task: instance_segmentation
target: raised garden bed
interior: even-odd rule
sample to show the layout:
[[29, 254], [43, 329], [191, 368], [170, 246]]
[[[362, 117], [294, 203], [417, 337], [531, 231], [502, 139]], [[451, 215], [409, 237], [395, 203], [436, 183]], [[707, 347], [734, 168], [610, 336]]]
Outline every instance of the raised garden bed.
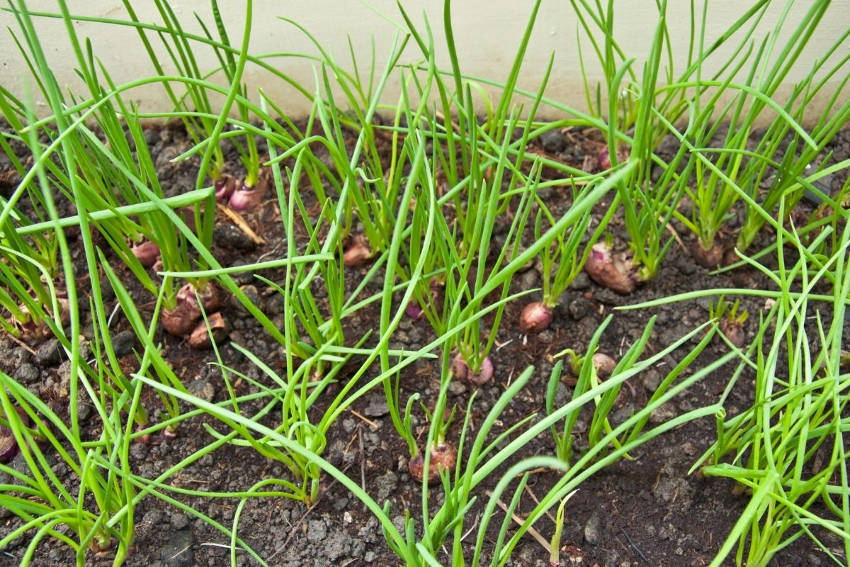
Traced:
[[[816, 127], [802, 127], [802, 100], [774, 104], [775, 126], [757, 127], [758, 108], [714, 122], [666, 97], [653, 78], [634, 76], [630, 85], [658, 88], [657, 97], [623, 104], [622, 122], [589, 112], [556, 122], [535, 121], [512, 110], [518, 99], [532, 107], [536, 95], [513, 92], [512, 74], [490, 116], [476, 116], [473, 100], [428, 66], [388, 68], [411, 77], [410, 94], [449, 92], [438, 111], [405, 100], [381, 110], [350, 92], [345, 113], [323, 90], [309, 118], [292, 122], [240, 97], [242, 64], [259, 64], [221, 35], [193, 39], [166, 17], [167, 42], [217, 48], [228, 80], [217, 87], [186, 68], [175, 85], [229, 94], [239, 119], [179, 102], [176, 120], [143, 123], [118, 94], [93, 93], [74, 113], [101, 106], [83, 121], [75, 114], [35, 121], [24, 102], [5, 92], [0, 180], [4, 197], [2, 290], [6, 332], [0, 341], [5, 450], [0, 467], [1, 551], [10, 563], [110, 565], [343, 565], [440, 564], [575, 565], [842, 564], [850, 544], [844, 450], [848, 336], [844, 323], [848, 289], [846, 203], [850, 157], [849, 102], [839, 101]], [[333, 80], [350, 88], [360, 83], [326, 56]], [[410, 21], [412, 38], [428, 56], [430, 47]], [[48, 75], [33, 46], [35, 72]], [[751, 90], [730, 88], [749, 103]], [[606, 90], [624, 77], [611, 73]]]

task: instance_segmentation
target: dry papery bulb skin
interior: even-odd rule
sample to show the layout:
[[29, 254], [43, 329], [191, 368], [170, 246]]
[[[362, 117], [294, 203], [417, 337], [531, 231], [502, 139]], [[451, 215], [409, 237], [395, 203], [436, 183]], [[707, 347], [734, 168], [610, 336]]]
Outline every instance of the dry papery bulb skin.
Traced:
[[624, 295], [632, 294], [636, 287], [635, 272], [633, 264], [627, 258], [615, 258], [608, 246], [602, 243], [597, 243], [592, 248], [585, 265], [585, 271], [593, 281], [618, 293]]
[[215, 312], [208, 316], [207, 321], [201, 320], [188, 337], [187, 342], [192, 348], [199, 349], [211, 348], [213, 340], [217, 344], [223, 341], [226, 338], [228, 327], [220, 312]]
[[[436, 482], [439, 478], [441, 470], [450, 470], [454, 468], [457, 460], [457, 449], [450, 443], [446, 442], [442, 442], [431, 448], [430, 454], [430, 460], [427, 478], [428, 485]], [[412, 478], [420, 484], [425, 476], [425, 468], [424, 457], [421, 452], [419, 455], [410, 459], [408, 463], [408, 468]]]
[[198, 302], [199, 298], [205, 312], [209, 313], [217, 311], [221, 304], [221, 294], [213, 283], [208, 281], [203, 284], [201, 288], [196, 290], [194, 285], [187, 283], [177, 291], [177, 304], [174, 308], [162, 310], [161, 321], [164, 329], [170, 334], [181, 337], [190, 333], [196, 327], [196, 322], [202, 315], [201, 309]]
[[360, 267], [369, 261], [372, 257], [372, 252], [368, 245], [366, 238], [362, 235], [358, 234], [353, 237], [349, 245], [343, 253], [343, 261], [346, 267]]
[[742, 322], [724, 317], [719, 321], [718, 325], [719, 329], [734, 346], [738, 348], [743, 347], [746, 341], [746, 337]]
[[160, 249], [154, 242], [147, 240], [131, 246], [131, 251], [143, 267], [150, 268], [155, 265], [160, 256]]

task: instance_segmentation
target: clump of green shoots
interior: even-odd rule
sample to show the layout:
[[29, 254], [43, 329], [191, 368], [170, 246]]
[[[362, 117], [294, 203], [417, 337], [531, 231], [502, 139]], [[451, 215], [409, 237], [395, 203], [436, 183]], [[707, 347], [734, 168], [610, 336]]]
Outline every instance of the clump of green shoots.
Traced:
[[[593, 247], [602, 234], [617, 208], [611, 206], [589, 237], [587, 233], [592, 217], [593, 210], [589, 208], [585, 210], [576, 223], [565, 227], [562, 233], [558, 234], [550, 246], [544, 247], [540, 255], [542, 265], [543, 295], [542, 300], [530, 303], [525, 306], [520, 316], [519, 326], [523, 333], [536, 333], [548, 328], [554, 316], [554, 309], [563, 293], [579, 274], [584, 267], [589, 256], [593, 254]], [[533, 229], [534, 240], [540, 239], [546, 228], [556, 225], [555, 217], [539, 196], [535, 195], [538, 208]], [[572, 201], [575, 202], [581, 193], [592, 189], [593, 183], [583, 188], [572, 185]]]
[[724, 296], [720, 296], [716, 302], [709, 303], [709, 318], [717, 323], [719, 329], [728, 342], [737, 348], [741, 348], [744, 344], [746, 339], [744, 326], [749, 317], [749, 312], [745, 309], [740, 309], [740, 299], [736, 299], [731, 305]]
[[[847, 251], [850, 246], [850, 230], [846, 226], [840, 236], [841, 248], [824, 260], [810, 254], [818, 245], [814, 242], [805, 247], [798, 238], [790, 242], [800, 255], [793, 265], [784, 264], [784, 235], [778, 234], [777, 271], [755, 263], [778, 287], [778, 293], [764, 293], [773, 305], [760, 319], [757, 335], [746, 351], [736, 351], [741, 360], [721, 398], [723, 404], [746, 370], [754, 370], [754, 405], [730, 417], [721, 407], [716, 416], [717, 440], [696, 463], [704, 476], [732, 478], [743, 488], [749, 502], [711, 565], [721, 565], [737, 546], [735, 563], [757, 566], [768, 565], [780, 549], [801, 537], [809, 537], [835, 564], [843, 564], [850, 551], [850, 542], [846, 440], [847, 371], [842, 366], [847, 331], [845, 317], [850, 289]], [[840, 550], [824, 542], [821, 535], [830, 532], [842, 539]], [[832, 285], [831, 294], [814, 294], [815, 287], [825, 279]]]
[[[427, 421], [432, 424], [433, 439], [424, 451], [419, 451], [417, 446], [414, 455], [408, 460], [408, 469], [413, 479], [420, 483], [434, 484], [445, 471], [452, 471], [455, 467], [457, 460], [457, 447], [446, 439], [446, 433], [454, 417], [456, 408], [453, 407], [448, 417], [433, 415], [426, 406], [422, 405]], [[410, 414], [406, 413], [406, 417], [409, 424]]]

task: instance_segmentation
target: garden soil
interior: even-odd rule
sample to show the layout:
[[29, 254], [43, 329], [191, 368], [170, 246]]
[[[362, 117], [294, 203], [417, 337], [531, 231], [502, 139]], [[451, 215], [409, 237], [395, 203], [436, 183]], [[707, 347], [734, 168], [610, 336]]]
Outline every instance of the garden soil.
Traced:
[[[646, 566], [701, 566], [710, 563], [749, 500], [730, 480], [704, 477], [690, 469], [716, 437], [713, 417], [685, 424], [657, 438], [584, 482], [566, 505], [560, 565], [625, 567]], [[510, 381], [531, 364], [536, 369], [526, 388], [511, 401], [500, 421], [502, 429], [529, 415], [544, 413], [544, 393], [556, 354], [568, 348], [582, 352], [604, 318], [614, 313], [598, 350], [617, 359], [638, 339], [652, 316], [656, 321], [644, 356], [657, 352], [708, 320], [709, 300], [687, 301], [649, 309], [619, 310], [622, 306], [704, 288], [766, 287], [764, 276], [747, 268], [714, 275], [694, 262], [688, 251], [695, 239], [676, 221], [669, 226], [677, 238], [658, 274], [630, 296], [621, 296], [590, 281], [583, 273], [562, 296], [549, 330], [525, 337], [516, 325], [523, 306], [536, 295], [508, 304], [493, 353], [495, 379], [479, 388], [459, 380], [450, 386], [450, 400], [462, 414], [473, 391], [478, 390], [470, 422], [471, 434]], [[379, 523], [352, 494], [330, 478], [324, 478], [320, 498], [311, 505], [275, 497], [249, 499], [238, 520], [238, 535], [272, 566], [380, 566], [401, 564], [385, 543]], [[406, 511], [420, 519], [421, 488], [408, 474], [406, 446], [393, 428], [382, 390], [377, 389], [346, 412], [332, 428], [324, 455], [379, 502], [388, 501], [391, 516], [400, 527]], [[135, 541], [125, 564], [144, 567], [221, 566], [230, 564], [229, 536], [187, 512], [150, 495], [137, 507]], [[63, 386], [69, 370], [56, 340], [22, 343], [5, 336], [0, 341], [0, 367], [50, 403], [60, 416], [76, 410], [91, 439], [99, 437], [98, 420], [87, 405], [69, 409]], [[194, 491], [243, 492], [262, 479], [289, 477], [283, 466], [247, 448], [226, 446], [187, 467], [170, 481], [174, 486]], [[282, 256], [285, 250], [278, 206], [273, 198], [243, 220], [265, 243], [257, 244], [228, 215], [218, 215], [214, 253], [225, 266]], [[266, 379], [230, 343], [239, 343], [282, 374], [285, 362], [283, 350], [235, 301], [226, 301], [222, 312], [230, 327], [229, 340], [218, 347], [223, 363], [253, 379]], [[213, 418], [198, 417], [180, 425], [175, 438], [156, 437], [149, 444], [133, 443], [131, 453], [134, 472], [151, 479], [213, 440], [204, 425], [224, 430]], [[164, 355], [189, 390], [210, 401], [226, 400], [227, 391], [212, 351], [191, 349], [183, 340], [157, 331]], [[194, 186], [197, 160], [171, 161], [191, 145], [180, 126], [150, 128], [146, 134], [164, 186], [173, 195]], [[570, 128], [534, 141], [530, 149], [578, 167], [593, 168], [604, 143], [594, 133]], [[617, 399], [612, 419], [621, 421], [645, 403], [663, 377], [687, 352], [697, 339], [628, 381]], [[653, 414], [651, 425], [717, 401], [735, 368], [727, 364]], [[414, 364], [401, 375], [402, 398], [419, 391], [425, 404], [434, 399], [439, 386], [439, 366], [434, 361]], [[177, 500], [229, 528], [240, 501], [235, 498], [205, 498], [176, 494]], [[829, 565], [828, 557], [804, 537], [777, 553], [773, 566]], [[236, 279], [274, 321], [282, 322], [283, 298], [249, 273]], [[137, 368], [136, 341], [128, 323], [119, 313], [112, 322], [113, 342], [128, 373]], [[394, 348], [417, 349], [434, 338], [427, 321], [405, 318], [392, 340]], [[553, 471], [533, 471], [515, 514], [522, 518], [557, 479]], [[549, 555], [540, 541], [526, 534], [508, 564], [515, 566], [549, 566]], [[71, 550], [54, 540], [44, 540], [37, 549], [32, 565], [68, 566], [74, 562]], [[752, 376], [745, 373], [726, 402], [729, 417], [750, 406]], [[379, 308], [374, 305], [346, 320], [347, 336], [360, 337], [364, 329], [378, 327]], [[466, 525], [473, 531], [499, 475], [494, 475], [477, 488], [477, 503], [466, 516]], [[754, 336], [765, 299], [744, 298], [741, 305], [751, 314], [744, 330], [748, 342]], [[512, 284], [513, 292], [540, 287], [539, 264], [518, 273]], [[17, 565], [29, 541], [22, 537], [0, 551], [0, 565]], [[548, 433], [533, 440], [517, 457], [553, 454], [553, 439]], [[727, 352], [728, 347], [717, 338], [698, 358], [692, 368], [702, 368]], [[141, 314], [151, 317], [156, 300], [137, 286], [131, 288]], [[850, 131], [838, 135], [832, 147], [834, 161], [850, 158]], [[544, 198], [556, 212], [570, 206], [565, 190], [545, 189]], [[543, 517], [534, 527], [543, 542], [549, 542], [555, 526], [551, 517]], [[8, 510], [0, 510], [0, 537], [21, 524]], [[157, 397], [150, 393], [143, 400], [154, 422], [164, 417]], [[4, 156], [0, 156], [0, 174], [7, 190], [17, 184]], [[109, 550], [87, 555], [88, 565], [111, 565], [112, 555]], [[610, 227], [617, 247], [625, 248], [625, 227], [619, 218]], [[86, 274], [80, 239], [69, 233], [80, 274]], [[70, 486], [76, 485], [69, 468], [57, 459], [53, 471]], [[837, 557], [844, 553], [840, 540], [827, 534], [818, 534]], [[367, 267], [347, 270], [348, 285], [356, 286]], [[572, 393], [568, 379], [561, 384], [557, 399], [564, 404]], [[234, 379], [236, 395], [251, 392], [250, 381]], [[428, 502], [433, 510], [441, 501], [441, 489], [433, 487]], [[236, 552], [236, 565], [257, 564], [242, 550]], [[113, 266], [129, 286], [133, 277], [116, 262]], [[420, 412], [415, 430], [424, 437], [428, 427]], [[282, 271], [268, 270], [261, 275], [282, 282]], [[91, 337], [87, 297], [80, 301]], [[107, 310], [112, 311], [116, 299], [106, 292]], [[726, 226], [733, 232], [740, 220], [736, 216]], [[836, 191], [844, 181], [835, 177], [830, 188]], [[377, 293], [380, 283], [374, 283], [365, 293]], [[84, 294], [88, 288], [81, 279], [77, 286]], [[490, 525], [502, 523], [502, 511]], [[12, 466], [25, 467], [19, 456]], [[583, 414], [577, 431], [587, 425]], [[448, 437], [459, 435], [457, 424]], [[439, 561], [451, 563], [444, 552]], [[232, 173], [238, 174], [235, 155]]]

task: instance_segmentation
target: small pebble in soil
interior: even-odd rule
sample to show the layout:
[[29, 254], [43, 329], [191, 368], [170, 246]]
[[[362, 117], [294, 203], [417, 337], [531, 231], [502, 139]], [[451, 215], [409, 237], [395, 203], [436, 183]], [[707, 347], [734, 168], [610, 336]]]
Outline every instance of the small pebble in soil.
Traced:
[[189, 524], [189, 517], [185, 514], [179, 512], [175, 512], [171, 514], [169, 520], [172, 528], [176, 530], [181, 530]]
[[13, 348], [9, 353], [4, 346], [0, 355], [5, 360], [7, 360], [12, 368], [16, 368], [25, 363], [30, 363], [33, 359], [33, 354], [28, 350], [22, 347]]
[[[76, 407], [77, 418], [80, 423], [85, 423], [85, 422], [91, 414], [92, 408], [91, 404], [85, 403], [78, 403]], [[69, 406], [69, 413], [70, 411], [70, 404]]]
[[190, 382], [187, 388], [191, 394], [207, 402], [212, 401], [215, 395], [215, 388], [208, 380], [198, 379]]
[[590, 287], [590, 277], [584, 272], [580, 272], [576, 277], [570, 285], [569, 289], [576, 291], [584, 291]]
[[147, 511], [142, 517], [140, 525], [146, 526], [148, 530], [149, 529], [158, 529], [162, 528], [163, 513], [160, 509], [154, 508], [154, 509]]
[[18, 367], [14, 374], [15, 380], [22, 384], [29, 384], [37, 382], [40, 377], [39, 369], [35, 365], [28, 363], [24, 363]]
[[538, 279], [538, 273], [534, 270], [530, 270], [520, 275], [520, 285], [522, 289], [529, 289], [537, 287]]
[[655, 392], [660, 384], [662, 377], [660, 373], [656, 370], [651, 368], [647, 370], [644, 376], [642, 381], [645, 388], [648, 392]]
[[566, 140], [562, 134], [558, 129], [551, 129], [540, 135], [540, 140], [544, 150], [549, 153], [555, 154], [564, 150], [566, 146]]
[[309, 521], [307, 528], [307, 540], [314, 543], [324, 540], [327, 536], [327, 525], [322, 519], [314, 519]]
[[398, 476], [393, 471], [389, 470], [387, 472], [375, 478], [375, 492], [377, 502], [382, 503], [390, 497], [397, 490], [398, 484]]
[[265, 303], [265, 314], [271, 316], [278, 315], [283, 313], [285, 301], [283, 295], [275, 292], [268, 296]]
[[55, 392], [59, 397], [64, 398], [68, 397], [69, 393], [71, 370], [71, 363], [69, 359], [62, 362], [57, 370], [57, 374], [59, 381], [55, 388]]
[[114, 352], [119, 357], [127, 355], [132, 353], [136, 342], [136, 336], [134, 332], [129, 330], [125, 330], [115, 334], [111, 339]]
[[462, 382], [458, 380], [452, 380], [449, 384], [448, 389], [450, 394], [457, 396], [461, 396], [466, 393], [468, 389], [466, 385]]
[[584, 527], [583, 533], [585, 542], [592, 545], [599, 545], [602, 539], [601, 532], [601, 520], [598, 512], [593, 512]]
[[368, 417], [381, 417], [387, 415], [389, 411], [386, 399], [384, 396], [374, 396], [370, 398], [368, 406], [364, 410], [364, 415]]
[[[248, 284], [240, 287], [241, 290], [252, 304], [263, 310], [263, 306], [261, 300], [258, 289], [254, 285]], [[231, 306], [243, 313], [247, 313], [247, 309], [243, 305], [241, 301], [235, 295], [230, 298]]]
[[42, 366], [53, 366], [59, 363], [61, 355], [59, 339], [51, 338], [40, 345], [36, 352], [35, 359], [38, 365]]
[[569, 303], [568, 308], [569, 317], [576, 321], [580, 320], [589, 314], [592, 308], [592, 305], [590, 301], [583, 297], [578, 297]]
[[162, 547], [160, 551], [160, 558], [167, 567], [188, 567], [195, 564], [192, 548], [195, 541], [192, 531], [188, 529], [184, 530], [180, 529], [172, 532], [168, 540]]
[[697, 270], [697, 266], [695, 262], [690, 258], [684, 257], [680, 257], [676, 262], [676, 266], [680, 273], [684, 275], [691, 275]]
[[654, 424], [658, 424], [666, 422], [676, 417], [676, 409], [672, 403], [668, 402], [653, 411], [650, 416], [650, 422]]

